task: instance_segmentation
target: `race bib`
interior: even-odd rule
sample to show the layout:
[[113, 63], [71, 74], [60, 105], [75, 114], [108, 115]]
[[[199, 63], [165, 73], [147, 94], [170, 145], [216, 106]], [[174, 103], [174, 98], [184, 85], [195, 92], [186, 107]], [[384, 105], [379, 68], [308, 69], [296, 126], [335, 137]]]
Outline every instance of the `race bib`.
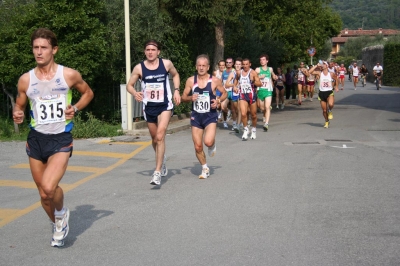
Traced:
[[159, 103], [164, 102], [164, 88], [163, 83], [149, 83], [147, 84], [146, 85], [146, 97], [148, 102], [154, 102]]
[[64, 111], [66, 108], [66, 102], [65, 93], [60, 95], [50, 95], [36, 98], [36, 102], [37, 122], [39, 124], [50, 124], [54, 123], [63, 122], [66, 120]]
[[252, 87], [250, 83], [249, 84], [247, 80], [242, 80], [241, 84], [240, 85], [241, 89], [241, 93], [243, 94], [247, 94], [252, 92]]
[[194, 103], [194, 111], [196, 111], [198, 113], [206, 113], [210, 111], [210, 98], [209, 94], [198, 94], [198, 97]]

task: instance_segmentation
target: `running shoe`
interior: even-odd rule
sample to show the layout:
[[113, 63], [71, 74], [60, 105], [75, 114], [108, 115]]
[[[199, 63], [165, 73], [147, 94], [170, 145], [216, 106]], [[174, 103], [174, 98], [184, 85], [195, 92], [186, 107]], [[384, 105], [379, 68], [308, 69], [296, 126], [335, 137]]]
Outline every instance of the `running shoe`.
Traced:
[[155, 171], [152, 176], [152, 180], [151, 180], [150, 184], [155, 185], [160, 185], [161, 183], [161, 173], [157, 171]]
[[263, 131], [268, 131], [268, 124], [266, 124], [268, 123], [264, 124], [263, 129], [265, 130]]
[[328, 119], [331, 120], [333, 119], [333, 115], [332, 111], [328, 111]]
[[267, 118], [263, 117], [263, 121], [265, 124], [266, 119]]
[[[281, 108], [283, 110], [285, 105], [286, 104], [282, 103]], [[264, 122], [265, 122], [265, 121], [264, 120]]]
[[202, 172], [200, 176], [199, 174], [199, 179], [205, 179], [209, 177], [210, 176], [209, 169], [210, 168], [202, 168]]
[[65, 211], [64, 215], [60, 216], [55, 216], [55, 227], [53, 235], [53, 240], [61, 241], [62, 240], [68, 235], [69, 229], [69, 224], [68, 224], [70, 213], [69, 209], [65, 207]]
[[54, 240], [52, 237], [51, 243], [50, 243], [52, 247], [60, 247], [64, 246], [64, 240]]
[[329, 121], [327, 121], [326, 123], [325, 121], [324, 128], [329, 128]]
[[223, 126], [224, 128], [228, 128], [228, 125], [226, 121], [223, 121]]
[[277, 103], [276, 108], [277, 109], [279, 109], [279, 105]]
[[221, 119], [222, 115], [222, 112], [220, 111], [218, 111], [218, 119]]
[[247, 140], [248, 138], [249, 131], [248, 127], [244, 127], [244, 132], [242, 136], [242, 140]]
[[164, 154], [164, 157], [161, 170], [161, 176], [163, 177], [167, 176], [168, 172], [168, 170], [166, 166], [166, 157]]
[[215, 142], [213, 147], [209, 147], [208, 149], [208, 153], [209, 157], [213, 157], [216, 153], [216, 145]]
[[256, 131], [254, 130], [252, 130], [251, 137], [249, 138], [253, 139], [256, 139]]
[[237, 126], [236, 123], [233, 123], [232, 126], [232, 131], [236, 131]]
[[313, 98], [310, 98], [310, 101], [313, 102]]
[[239, 128], [236, 124], [235, 126], [234, 124], [233, 129], [235, 132], [235, 133], [239, 133]]

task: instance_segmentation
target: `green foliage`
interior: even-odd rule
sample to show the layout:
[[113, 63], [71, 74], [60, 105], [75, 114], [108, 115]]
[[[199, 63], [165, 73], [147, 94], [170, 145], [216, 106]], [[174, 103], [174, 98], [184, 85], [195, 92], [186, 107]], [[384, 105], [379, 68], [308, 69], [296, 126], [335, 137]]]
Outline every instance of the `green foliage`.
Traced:
[[358, 1], [337, 0], [331, 1], [330, 6], [340, 15], [343, 22], [343, 28], [356, 29], [360, 28], [367, 29], [376, 29], [380, 28], [389, 29], [400, 29], [400, 0], [370, 0]]
[[72, 133], [74, 138], [87, 138], [106, 137], [110, 137], [114, 136], [123, 135], [123, 133], [120, 125], [111, 125], [104, 122], [98, 119], [90, 113], [86, 111], [85, 115], [88, 118], [84, 120], [82, 117], [82, 113], [79, 113], [74, 119], [74, 127]]
[[29, 130], [28, 124], [27, 122], [20, 125], [19, 126], [20, 133], [18, 134], [17, 135], [14, 131], [14, 123], [13, 121], [9, 119], [5, 119], [0, 117], [0, 141], [7, 141], [18, 140], [16, 141], [26, 140]]
[[353, 57], [349, 56], [345, 57], [347, 56], [337, 56], [334, 61], [335, 62], [339, 64], [339, 65], [343, 63], [346, 68], [347, 69], [349, 65], [355, 61]]
[[342, 25], [339, 15], [332, 11], [332, 9], [326, 6], [324, 0], [310, 1], [312, 0], [298, 1], [290, 0], [274, 1], [252, 0], [252, 4], [247, 6], [247, 10], [246, 14], [250, 14], [257, 23], [260, 32], [269, 33], [271, 37], [279, 41], [280, 45], [285, 51], [285, 57], [283, 61], [287, 62], [296, 61], [303, 57], [307, 56], [306, 50], [311, 44], [316, 47], [317, 51], [316, 57], [320, 57], [319, 51], [323, 51], [327, 39], [336, 35], [340, 32]]
[[400, 43], [389, 43], [384, 46], [384, 63], [383, 61], [384, 69], [384, 79], [385, 85], [394, 86], [400, 86], [400, 75], [399, 71], [400, 67]]

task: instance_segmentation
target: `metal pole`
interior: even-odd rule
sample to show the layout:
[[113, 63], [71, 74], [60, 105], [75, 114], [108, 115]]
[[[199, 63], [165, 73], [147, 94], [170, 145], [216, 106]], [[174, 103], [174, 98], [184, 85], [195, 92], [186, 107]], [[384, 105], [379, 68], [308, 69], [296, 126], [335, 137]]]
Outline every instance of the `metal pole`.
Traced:
[[[130, 77], [131, 73], [131, 69], [130, 40], [130, 29], [129, 8], [129, 0], [124, 0], [124, 4], [125, 26], [125, 43], [126, 65], [126, 84], [128, 84]], [[128, 130], [132, 130], [133, 121], [132, 114], [132, 95], [126, 91], [127, 95], [127, 128]]]

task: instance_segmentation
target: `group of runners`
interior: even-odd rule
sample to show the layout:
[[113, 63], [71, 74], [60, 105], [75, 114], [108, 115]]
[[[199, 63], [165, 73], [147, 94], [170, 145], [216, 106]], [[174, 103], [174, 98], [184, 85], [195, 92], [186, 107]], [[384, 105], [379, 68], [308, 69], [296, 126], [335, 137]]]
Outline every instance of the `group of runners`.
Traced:
[[[196, 60], [196, 74], [187, 79], [181, 96], [180, 91], [180, 75], [170, 60], [160, 58], [160, 44], [154, 40], [148, 40], [144, 46], [145, 60], [134, 67], [126, 89], [139, 102], [143, 102], [143, 109], [155, 154], [155, 169], [151, 177], [150, 184], [157, 186], [161, 185], [161, 178], [168, 174], [165, 152], [165, 134], [175, 105], [185, 102], [192, 102], [191, 129], [195, 154], [202, 168], [199, 178], [204, 179], [211, 176], [203, 146], [207, 147], [209, 157], [213, 157], [217, 150], [215, 141], [218, 118], [217, 108], [227, 112], [229, 105], [233, 120], [233, 130], [239, 132], [239, 123], [243, 124], [242, 140], [256, 139], [257, 107], [263, 111], [263, 128], [267, 132], [270, 115], [273, 87], [277, 90], [277, 107], [284, 108], [283, 94], [285, 78], [279, 68], [276, 75], [268, 64], [269, 57], [265, 54], [260, 56], [260, 66], [253, 70], [249, 59], [231, 58], [219, 62], [219, 70], [209, 75], [210, 61], [207, 55], [199, 55]], [[93, 91], [76, 70], [58, 64], [53, 60], [58, 48], [56, 35], [49, 29], [39, 28], [30, 36], [33, 54], [36, 61], [36, 67], [21, 76], [18, 82], [18, 93], [13, 113], [13, 121], [18, 124], [23, 123], [26, 105], [30, 104], [30, 132], [27, 140], [26, 149], [33, 179], [38, 189], [43, 208], [52, 222], [53, 231], [50, 242], [51, 246], [59, 247], [64, 245], [64, 240], [69, 231], [69, 209], [64, 206], [64, 195], [59, 183], [64, 175], [73, 150], [73, 141], [71, 131], [74, 125], [72, 120], [78, 111], [86, 107], [94, 97]], [[332, 111], [334, 103], [333, 92], [334, 83], [338, 91], [337, 75], [331, 71], [327, 62], [321, 62], [307, 70], [302, 63], [298, 72], [300, 102], [303, 83], [307, 77], [314, 82], [319, 78], [319, 95], [326, 128], [333, 116]], [[82, 95], [76, 103], [72, 104], [72, 89], [75, 89]], [[134, 84], [140, 80], [142, 91], [135, 91]], [[171, 74], [174, 87], [170, 87], [169, 76]], [[247, 123], [250, 114], [251, 128]]]

